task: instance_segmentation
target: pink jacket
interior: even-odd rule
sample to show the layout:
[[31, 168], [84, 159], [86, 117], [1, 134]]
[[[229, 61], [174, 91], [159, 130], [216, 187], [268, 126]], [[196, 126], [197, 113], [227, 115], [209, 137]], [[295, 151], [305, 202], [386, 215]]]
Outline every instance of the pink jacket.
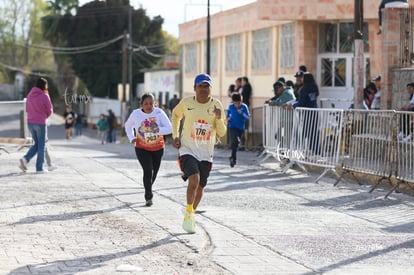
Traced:
[[39, 124], [46, 125], [46, 120], [53, 112], [53, 107], [49, 95], [44, 92], [44, 91], [37, 87], [33, 87], [29, 93], [27, 97], [26, 105], [27, 119], [28, 123], [35, 124]]

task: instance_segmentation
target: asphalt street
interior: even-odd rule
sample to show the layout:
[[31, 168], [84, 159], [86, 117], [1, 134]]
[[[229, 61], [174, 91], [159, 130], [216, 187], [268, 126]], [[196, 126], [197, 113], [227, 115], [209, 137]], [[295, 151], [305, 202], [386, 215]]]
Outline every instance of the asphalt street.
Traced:
[[279, 165], [272, 157], [259, 164], [256, 152], [239, 151], [238, 164], [232, 169], [228, 164], [229, 150], [217, 148], [212, 172], [196, 217], [197, 234], [186, 234], [181, 228], [187, 183], [181, 179], [177, 163], [177, 150], [167, 144], [161, 168], [154, 186], [154, 206], [145, 208], [142, 174], [132, 144], [122, 143], [101, 145], [94, 132], [89, 130], [82, 136], [65, 141], [62, 125], [52, 125], [49, 132], [50, 153], [56, 170], [43, 174], [35, 174], [34, 159], [29, 164], [29, 170], [24, 174], [18, 167], [18, 161], [29, 148], [13, 143], [1, 143], [0, 160], [0, 274], [414, 274], [414, 222], [414, 198], [400, 192], [383, 199], [389, 188], [386, 184], [368, 194], [371, 186], [345, 182], [332, 186], [336, 179], [325, 177], [318, 183], [313, 183], [318, 174], [292, 169], [281, 175]]

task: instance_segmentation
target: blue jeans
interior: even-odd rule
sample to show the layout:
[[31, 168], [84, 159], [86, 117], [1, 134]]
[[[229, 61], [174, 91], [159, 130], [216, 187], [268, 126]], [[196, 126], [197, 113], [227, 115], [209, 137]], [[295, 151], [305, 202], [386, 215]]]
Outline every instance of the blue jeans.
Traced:
[[36, 171], [43, 171], [43, 166], [45, 155], [45, 147], [46, 129], [46, 125], [38, 124], [34, 124], [28, 123], [28, 127], [31, 133], [34, 143], [24, 157], [27, 162], [29, 162], [37, 153], [36, 167]]
[[75, 135], [78, 136], [82, 135], [83, 125], [80, 123], [76, 123], [75, 126]]
[[116, 141], [116, 130], [113, 128], [109, 128], [107, 135], [107, 142], [112, 143], [112, 142], [115, 143]]

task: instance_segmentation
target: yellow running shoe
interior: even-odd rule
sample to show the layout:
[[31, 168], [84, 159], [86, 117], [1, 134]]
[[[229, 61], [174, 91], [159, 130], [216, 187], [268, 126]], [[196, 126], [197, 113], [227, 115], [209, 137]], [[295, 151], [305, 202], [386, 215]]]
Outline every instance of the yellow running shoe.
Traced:
[[195, 233], [195, 223], [194, 212], [188, 212], [186, 211], [184, 218], [183, 224], [182, 226], [184, 230], [188, 233], [192, 234]]

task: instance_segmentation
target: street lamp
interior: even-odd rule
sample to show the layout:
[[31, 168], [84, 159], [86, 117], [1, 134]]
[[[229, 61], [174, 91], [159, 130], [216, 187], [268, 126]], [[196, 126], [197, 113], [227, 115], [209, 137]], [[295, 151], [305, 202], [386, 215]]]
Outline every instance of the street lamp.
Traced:
[[207, 3], [207, 47], [206, 52], [207, 50], [206, 57], [206, 73], [209, 74], [210, 74], [210, 50], [211, 46], [210, 41], [210, 0], [208, 0]]

